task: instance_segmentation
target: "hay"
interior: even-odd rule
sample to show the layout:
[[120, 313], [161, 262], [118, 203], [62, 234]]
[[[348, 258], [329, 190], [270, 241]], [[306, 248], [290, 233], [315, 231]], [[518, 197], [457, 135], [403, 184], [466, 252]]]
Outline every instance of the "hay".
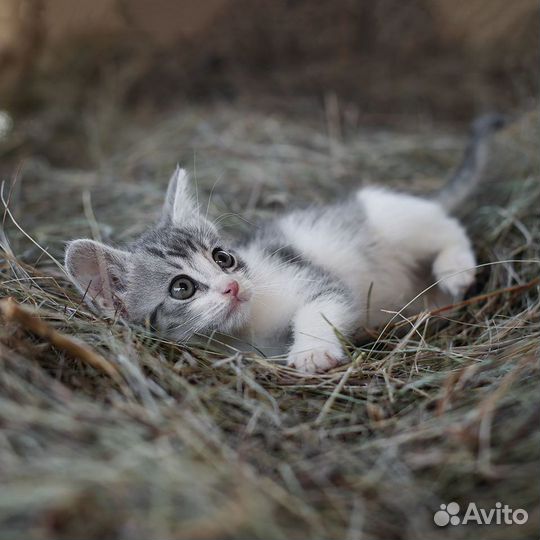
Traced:
[[[247, 221], [299, 200], [324, 200], [358, 183], [358, 177], [421, 191], [434, 187], [458, 156], [464, 139], [435, 128], [358, 131], [356, 124], [335, 126], [331, 114], [325, 119], [286, 118], [245, 109], [216, 106], [205, 110], [191, 107], [159, 121], [133, 121], [99, 108], [84, 124], [87, 170], [58, 168], [37, 157], [36, 149], [2, 191], [12, 216], [6, 214], [2, 235], [1, 294], [39, 317], [43, 332], [36, 332], [35, 321], [6, 308], [0, 334], [0, 529], [4, 538], [449, 538], [526, 538], [536, 533], [539, 520], [537, 478], [540, 456], [538, 388], [540, 322], [538, 271], [540, 263], [540, 190], [537, 155], [538, 123], [534, 115], [523, 118], [499, 136], [489, 184], [465, 217], [480, 257], [479, 282], [461, 307], [399, 322], [372, 340], [350, 349], [353, 364], [304, 380], [278, 362], [240, 353], [218, 344], [184, 347], [123, 323], [98, 318], [87, 310], [58, 265], [65, 239], [86, 234], [122, 242], [140, 231], [157, 211], [168, 174], [178, 159], [195, 171], [200, 198], [212, 194], [211, 215], [241, 212]], [[432, 513], [450, 500], [492, 508], [496, 501], [529, 511], [529, 522], [519, 528], [502, 526], [435, 528]], [[27, 152], [32, 125], [21, 124], [0, 149], [6, 159]], [[71, 345], [81, 343], [115, 372], [113, 379]], [[240, 228], [244, 222], [231, 217], [228, 228]]]

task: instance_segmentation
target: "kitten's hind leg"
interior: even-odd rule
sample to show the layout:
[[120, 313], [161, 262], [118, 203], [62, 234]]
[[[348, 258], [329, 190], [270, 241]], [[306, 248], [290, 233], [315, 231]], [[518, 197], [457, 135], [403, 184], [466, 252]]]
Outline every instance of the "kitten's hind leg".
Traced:
[[458, 244], [456, 245], [451, 245], [439, 252], [433, 263], [433, 273], [436, 279], [439, 283], [438, 286], [445, 292], [451, 295], [452, 299], [461, 299], [468, 288], [474, 283], [475, 277], [475, 269], [476, 261], [472, 250], [469, 245]]
[[449, 216], [437, 202], [375, 188], [368, 188], [358, 192], [358, 199], [364, 203], [369, 223], [378, 237], [389, 247], [389, 258], [397, 255], [406, 263], [413, 264], [419, 261], [432, 260], [432, 271], [440, 289], [454, 298], [459, 298], [474, 281], [476, 263], [470, 242], [462, 225], [455, 219]]

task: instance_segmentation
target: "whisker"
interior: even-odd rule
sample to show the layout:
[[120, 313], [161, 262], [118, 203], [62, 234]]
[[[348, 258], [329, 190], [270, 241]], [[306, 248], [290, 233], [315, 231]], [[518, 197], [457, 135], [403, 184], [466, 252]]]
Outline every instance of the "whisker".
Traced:
[[209, 219], [208, 218], [209, 211], [212, 197], [215, 189], [217, 185], [221, 180], [223, 177], [223, 175], [220, 175], [216, 180], [213, 185], [210, 192], [208, 199], [207, 207], [205, 215], [205, 220]]

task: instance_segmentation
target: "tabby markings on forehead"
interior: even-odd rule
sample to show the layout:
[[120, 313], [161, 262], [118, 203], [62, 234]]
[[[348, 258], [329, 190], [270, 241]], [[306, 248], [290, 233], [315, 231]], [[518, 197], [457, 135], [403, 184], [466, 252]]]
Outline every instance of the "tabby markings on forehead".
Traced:
[[208, 250], [209, 246], [199, 231], [191, 231], [179, 229], [174, 229], [169, 231], [165, 238], [161, 239], [161, 243], [168, 248], [180, 249], [185, 246], [188, 249], [192, 251], [204, 250]]
[[167, 256], [172, 257], [176, 257], [184, 259], [188, 258], [190, 251], [187, 250], [180, 247], [176, 248], [168, 248], [166, 251]]
[[145, 246], [145, 250], [149, 253], [160, 258], [165, 259], [167, 258], [165, 253], [160, 249], [154, 246]]

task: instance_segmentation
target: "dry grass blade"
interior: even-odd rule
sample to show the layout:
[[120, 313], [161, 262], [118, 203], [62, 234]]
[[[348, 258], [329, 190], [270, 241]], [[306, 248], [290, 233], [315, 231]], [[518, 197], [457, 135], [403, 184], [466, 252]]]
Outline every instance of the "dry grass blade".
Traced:
[[31, 312], [27, 309], [17, 304], [13, 298], [8, 298], [0, 301], [0, 310], [7, 322], [14, 322], [20, 325], [25, 329], [35, 334], [60, 349], [81, 360], [95, 369], [107, 375], [115, 382], [120, 384], [122, 380], [120, 373], [110, 362], [74, 337], [58, 332], [37, 315]]

